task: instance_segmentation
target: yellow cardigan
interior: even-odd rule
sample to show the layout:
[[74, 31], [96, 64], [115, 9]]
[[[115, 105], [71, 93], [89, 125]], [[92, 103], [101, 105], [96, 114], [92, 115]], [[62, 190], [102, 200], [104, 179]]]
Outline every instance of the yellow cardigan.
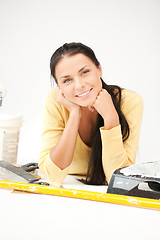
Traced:
[[[57, 166], [53, 163], [49, 155], [51, 149], [55, 147], [61, 136], [66, 124], [69, 117], [69, 111], [61, 105], [56, 102], [56, 95], [53, 89], [46, 97], [44, 104], [42, 116], [43, 125], [43, 129], [41, 139], [41, 149], [39, 159], [39, 168], [43, 174], [47, 179], [52, 186], [60, 186], [67, 175], [68, 174], [73, 174], [86, 175], [88, 167], [89, 158], [91, 149], [83, 142], [78, 133], [77, 140], [75, 150], [72, 162], [68, 167], [62, 170]], [[122, 89], [122, 110], [128, 122], [130, 129], [130, 135], [128, 139], [123, 143], [122, 138], [121, 129], [120, 125], [113, 128], [109, 130], [105, 130], [102, 126], [100, 130], [102, 142], [102, 164], [107, 181], [109, 182], [112, 174], [116, 169], [134, 164], [136, 158], [136, 154], [138, 145], [142, 116], [143, 107], [143, 103], [142, 99], [138, 94], [130, 90]]]

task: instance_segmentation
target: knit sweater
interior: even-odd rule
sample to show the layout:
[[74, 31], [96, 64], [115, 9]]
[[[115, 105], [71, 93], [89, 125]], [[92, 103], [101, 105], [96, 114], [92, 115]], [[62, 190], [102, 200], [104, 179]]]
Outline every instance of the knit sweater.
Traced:
[[[60, 139], [69, 117], [69, 113], [67, 109], [58, 103], [56, 101], [56, 95], [54, 90], [53, 90], [47, 94], [44, 103], [42, 116], [43, 128], [41, 138], [41, 148], [39, 158], [39, 167], [42, 173], [47, 179], [51, 186], [60, 186], [67, 175], [68, 174], [73, 174], [86, 175], [87, 172], [91, 148], [86, 145], [82, 140], [79, 134], [77, 135], [77, 139], [73, 158], [71, 164], [66, 168], [62, 170], [52, 162], [49, 154], [52, 148], [54, 148]], [[121, 108], [128, 122], [130, 129], [130, 134], [128, 139], [124, 143], [122, 139], [121, 124], [109, 130], [104, 130], [104, 126], [100, 128], [100, 131], [102, 143], [102, 165], [108, 184], [114, 171], [119, 168], [125, 167], [131, 165], [135, 163], [136, 155], [140, 133], [141, 124], [143, 107], [143, 102], [141, 96], [134, 92], [129, 90], [123, 89], [122, 92], [122, 99]]]

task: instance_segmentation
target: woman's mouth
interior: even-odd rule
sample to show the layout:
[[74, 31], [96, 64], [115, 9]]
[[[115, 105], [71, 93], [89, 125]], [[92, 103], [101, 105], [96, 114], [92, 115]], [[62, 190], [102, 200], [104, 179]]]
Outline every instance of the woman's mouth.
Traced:
[[89, 95], [92, 89], [91, 87], [91, 89], [83, 93], [75, 95], [77, 96], [75, 97], [81, 97], [79, 98], [85, 97]]

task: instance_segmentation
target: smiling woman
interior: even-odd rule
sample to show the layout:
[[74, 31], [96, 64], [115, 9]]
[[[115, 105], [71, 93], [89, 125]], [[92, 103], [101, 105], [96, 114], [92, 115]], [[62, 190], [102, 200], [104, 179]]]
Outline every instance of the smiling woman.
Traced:
[[61, 61], [57, 63], [55, 71], [55, 74], [59, 88], [61, 89], [63, 93], [65, 98], [69, 100], [69, 101], [79, 105], [82, 107], [86, 107], [91, 106], [93, 105], [98, 94], [101, 91], [102, 87], [102, 83], [101, 79], [102, 73], [100, 65], [97, 67], [88, 57], [81, 53], [68, 57], [64, 57]]
[[53, 90], [47, 95], [43, 111], [43, 120], [44, 128], [42, 134], [42, 143], [39, 161], [39, 166], [42, 172], [49, 181], [51, 185], [61, 185], [67, 174], [75, 174], [86, 175], [85, 183], [98, 185], [109, 183], [112, 174], [116, 169], [134, 164], [136, 156], [141, 124], [143, 106], [141, 97], [134, 92], [112, 85], [107, 85], [102, 79], [102, 68], [92, 49], [80, 43], [70, 43], [64, 45], [56, 50], [51, 59], [50, 63], [51, 73], [57, 84], [57, 88]]

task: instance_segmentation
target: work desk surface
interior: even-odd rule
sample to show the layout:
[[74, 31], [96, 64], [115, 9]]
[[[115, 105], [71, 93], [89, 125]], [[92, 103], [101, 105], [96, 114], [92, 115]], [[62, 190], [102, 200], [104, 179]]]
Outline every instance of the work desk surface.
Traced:
[[[153, 239], [157, 240], [160, 239], [159, 223], [160, 219], [160, 211], [128, 206], [84, 200], [48, 195], [19, 192], [14, 192], [11, 190], [0, 189], [0, 239], [6, 240], [15, 239], [17, 240], [22, 239], [35, 239], [39, 240], [44, 239], [57, 239], [55, 240], [64, 239], [76, 240], [83, 239], [124, 239], [122, 240], [129, 239], [143, 239], [148, 240]], [[87, 190], [87, 186], [76, 182], [72, 176], [64, 183], [64, 187], [74, 188], [76, 187], [82, 190]], [[99, 192], [106, 192], [106, 186], [102, 186]], [[97, 187], [93, 188], [88, 188], [89, 191], [98, 191]]]

